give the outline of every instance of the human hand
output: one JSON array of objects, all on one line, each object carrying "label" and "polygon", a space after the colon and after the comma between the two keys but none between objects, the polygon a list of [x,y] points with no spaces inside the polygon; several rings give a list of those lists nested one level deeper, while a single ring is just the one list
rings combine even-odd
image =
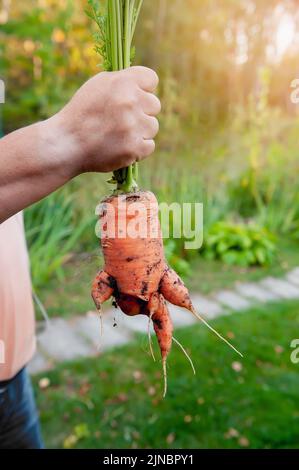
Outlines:
[{"label": "human hand", "polygon": [[69,163],[74,166],[75,174],[91,171],[100,172],[108,172],[128,166],[134,162],[139,161],[152,154],[155,148],[154,138],[159,131],[159,124],[156,117],[161,109],[160,101],[153,93],[158,85],[158,76],[153,70],[143,67],[132,67],[118,72],[106,72],[100,73],[89,80],[80,88],[71,100],[59,113],[48,120],[49,124],[59,127],[59,139],[63,147],[65,141],[65,151],[70,153]]}]

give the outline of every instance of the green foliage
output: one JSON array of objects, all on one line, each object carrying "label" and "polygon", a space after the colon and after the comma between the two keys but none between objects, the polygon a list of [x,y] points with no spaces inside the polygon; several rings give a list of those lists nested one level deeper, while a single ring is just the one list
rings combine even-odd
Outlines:
[{"label": "green foliage", "polygon": [[[24,4],[20,4],[11,7],[9,20],[1,25],[0,40],[0,48],[3,53],[3,58],[1,62],[1,76],[3,75],[6,83],[7,99],[3,108],[4,116],[5,130],[10,131],[38,120],[47,118],[59,110],[68,100],[84,80],[88,78],[95,68],[95,59],[91,57],[86,44],[88,35],[87,22],[82,14],[80,2],[75,2],[68,0],[61,2],[57,0],[45,1],[42,8],[36,0],[29,0]],[[78,22],[78,9],[80,9],[80,21]],[[78,46],[74,47],[76,40]]]},{"label": "green foliage", "polygon": [[95,52],[101,56],[103,60],[103,66],[104,70],[109,71],[113,70],[111,54],[111,43],[109,37],[109,21],[108,17],[107,12],[103,9],[102,2],[95,0],[88,0],[89,8],[86,9],[86,14],[92,21],[96,23],[97,27],[97,31],[93,35],[94,40],[95,44],[94,48]]},{"label": "green foliage", "polygon": [[74,447],[82,440],[86,439],[90,437],[90,432],[87,424],[86,423],[82,423],[75,426],[72,434],[71,434],[64,440],[63,447],[65,449],[70,449]]},{"label": "green foliage", "polygon": [[98,358],[81,360],[74,363],[64,363],[46,374],[51,383],[47,389],[39,389],[38,382],[46,373],[34,378],[44,437],[48,448],[61,448],[67,436],[76,435],[74,428],[81,423],[86,423],[86,437],[71,442],[74,447],[95,449],[130,448],[218,449],[247,447],[251,449],[298,448],[298,394],[299,382],[298,365],[290,362],[290,341],[294,336],[299,324],[299,301],[267,305],[239,314],[224,316],[212,322],[213,328],[234,338],[234,344],[244,353],[244,360],[239,362],[234,353],[200,324],[177,331],[176,336],[192,356],[197,372],[194,377],[183,353],[174,346],[169,357],[168,379],[169,383],[167,398],[162,400],[162,375],[159,370],[159,363],[151,361],[145,350],[148,346],[146,335],[128,345],[103,354]]},{"label": "green foliage", "polygon": [[277,161],[278,157],[285,154],[287,150],[283,150],[283,152],[275,153],[276,163],[268,162],[267,168],[258,170],[250,168],[239,177],[228,184],[227,189],[231,208],[233,212],[246,219],[254,219],[261,225],[266,227],[271,231],[277,234],[286,235],[293,237],[297,232],[299,228],[299,185],[297,175],[297,171],[295,162],[288,165]]},{"label": "green foliage", "polygon": [[189,262],[183,256],[178,253],[176,241],[172,239],[166,239],[164,242],[165,255],[167,260],[169,264],[180,276],[185,277],[189,276],[191,273],[191,266]]},{"label": "green foliage", "polygon": [[246,267],[259,265],[264,266],[271,264],[275,258],[276,250],[276,243],[273,235],[265,229],[251,224],[246,225],[240,223],[238,224],[226,222],[218,222],[210,228],[207,234],[206,239],[202,253],[204,257],[211,260],[218,259],[229,265],[237,265]]},{"label": "green foliage", "polygon": [[74,213],[73,198],[62,191],[55,193],[38,203],[32,206],[25,211],[25,220],[26,234],[29,246],[33,284],[35,288],[39,288],[44,285],[51,279],[56,276],[59,280],[63,280],[63,266],[70,258],[73,252],[78,250],[78,244],[83,233],[90,221],[87,217],[76,224],[74,220]]}]

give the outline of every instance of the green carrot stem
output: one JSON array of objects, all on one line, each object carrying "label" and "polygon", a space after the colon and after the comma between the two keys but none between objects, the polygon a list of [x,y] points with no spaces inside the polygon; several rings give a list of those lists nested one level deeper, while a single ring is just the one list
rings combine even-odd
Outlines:
[{"label": "green carrot stem", "polygon": [[133,22],[131,36],[131,40],[133,39],[137,24],[137,23],[140,13],[143,4],[143,0],[139,0],[139,4],[138,4],[134,20]]},{"label": "green carrot stem", "polygon": [[112,67],[114,71],[115,71],[119,70],[118,61],[117,34],[117,24],[116,5],[114,0],[108,0],[108,16],[110,20],[111,43],[112,61]]},{"label": "green carrot stem", "polygon": [[124,53],[124,68],[126,68],[130,67],[131,63],[131,19],[132,21],[131,15],[130,0],[124,0],[125,4],[124,9],[125,9],[124,14],[124,47],[123,45]]},{"label": "green carrot stem", "polygon": [[122,11],[123,7],[122,2],[122,0],[114,0],[115,4],[116,11],[117,31],[117,43],[118,63],[118,69],[121,70],[124,68],[123,61],[123,49],[122,40],[123,32]]}]

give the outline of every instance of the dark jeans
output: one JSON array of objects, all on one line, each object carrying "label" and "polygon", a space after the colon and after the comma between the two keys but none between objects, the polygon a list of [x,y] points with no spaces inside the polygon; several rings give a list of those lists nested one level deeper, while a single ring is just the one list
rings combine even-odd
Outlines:
[{"label": "dark jeans", "polygon": [[39,449],[43,448],[38,416],[35,404],[32,386],[29,376],[25,368],[24,368],[11,380],[4,382],[0,382],[0,449]]}]

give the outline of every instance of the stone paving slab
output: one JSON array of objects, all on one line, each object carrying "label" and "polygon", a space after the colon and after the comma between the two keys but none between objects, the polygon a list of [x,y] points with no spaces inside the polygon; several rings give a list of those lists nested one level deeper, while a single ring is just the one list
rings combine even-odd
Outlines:
[{"label": "stone paving slab", "polygon": [[33,358],[30,362],[28,366],[29,373],[32,374],[37,374],[44,371],[51,369],[53,366],[52,362],[47,359],[41,352],[36,352],[36,353]]},{"label": "stone paving slab", "polygon": [[139,333],[147,333],[148,323],[148,317],[147,317],[143,315],[132,317],[127,316],[119,311],[120,314],[117,316],[116,320],[118,327],[119,330],[122,331],[128,330],[132,332]]},{"label": "stone paving slab", "polygon": [[46,330],[38,336],[38,345],[40,346],[40,350],[48,357],[58,361],[70,360],[86,356],[90,356],[94,354],[94,349],[93,345],[89,344],[82,338],[71,328],[69,323],[62,319],[53,319]]},{"label": "stone paving slab", "polygon": [[187,310],[170,304],[168,304],[169,311],[174,325],[174,327],[179,327],[190,326],[197,322],[197,321],[193,314]]},{"label": "stone paving slab", "polygon": [[[54,367],[56,362],[75,359],[81,357],[90,357],[96,355],[102,350],[106,350],[126,343],[134,337],[134,333],[147,333],[148,317],[129,317],[124,315],[118,310],[111,309],[104,312],[103,317],[104,335],[100,336],[100,321],[98,313],[92,312],[80,317],[76,317],[68,321],[61,319],[53,319],[45,330],[41,329],[38,335],[38,351],[29,365],[29,370],[32,374],[41,372]],[[299,268],[297,268],[286,274],[285,279],[267,278],[257,283],[236,284],[236,291],[230,290],[223,290],[214,294],[211,299],[198,294],[192,295],[192,301],[197,312],[207,319],[212,319],[232,311],[241,311],[250,307],[253,301],[262,302],[269,302],[281,299],[299,299]],[[191,325],[198,321],[188,311],[175,306],[169,305],[170,311],[175,327],[181,327]]]},{"label": "stone paving slab", "polygon": [[196,294],[192,296],[192,302],[196,311],[205,318],[208,319],[212,319],[217,317],[224,313],[223,308],[220,304],[205,297],[201,295],[197,294]]},{"label": "stone paving slab", "polygon": [[296,285],[297,286],[299,286],[299,268],[297,268],[293,270],[286,275],[286,279],[287,281],[292,283]]},{"label": "stone paving slab", "polygon": [[230,309],[234,311],[239,310],[243,310],[247,309],[251,306],[251,302],[247,299],[244,298],[233,291],[227,290],[222,290],[217,293],[213,296],[216,300],[224,305]]},{"label": "stone paving slab", "polygon": [[237,292],[241,295],[255,300],[259,302],[265,303],[266,302],[271,302],[279,299],[279,296],[273,292],[266,288],[260,287],[262,286],[257,283],[246,283],[242,284],[237,284],[236,287]]},{"label": "stone paving slab", "polygon": [[288,282],[287,281],[275,278],[270,277],[261,281],[260,284],[261,285],[267,288],[272,292],[277,295],[281,298],[286,299],[298,299],[299,297],[299,288]]},{"label": "stone paving slab", "polygon": [[94,348],[98,351],[102,351],[122,345],[128,342],[133,337],[128,332],[117,327],[113,327],[113,323],[111,321],[112,313],[108,312],[103,315],[103,333],[101,336],[101,324],[99,314],[95,312],[90,312],[85,316],[80,318],[74,322],[73,329],[78,335],[84,338],[93,345]]}]

